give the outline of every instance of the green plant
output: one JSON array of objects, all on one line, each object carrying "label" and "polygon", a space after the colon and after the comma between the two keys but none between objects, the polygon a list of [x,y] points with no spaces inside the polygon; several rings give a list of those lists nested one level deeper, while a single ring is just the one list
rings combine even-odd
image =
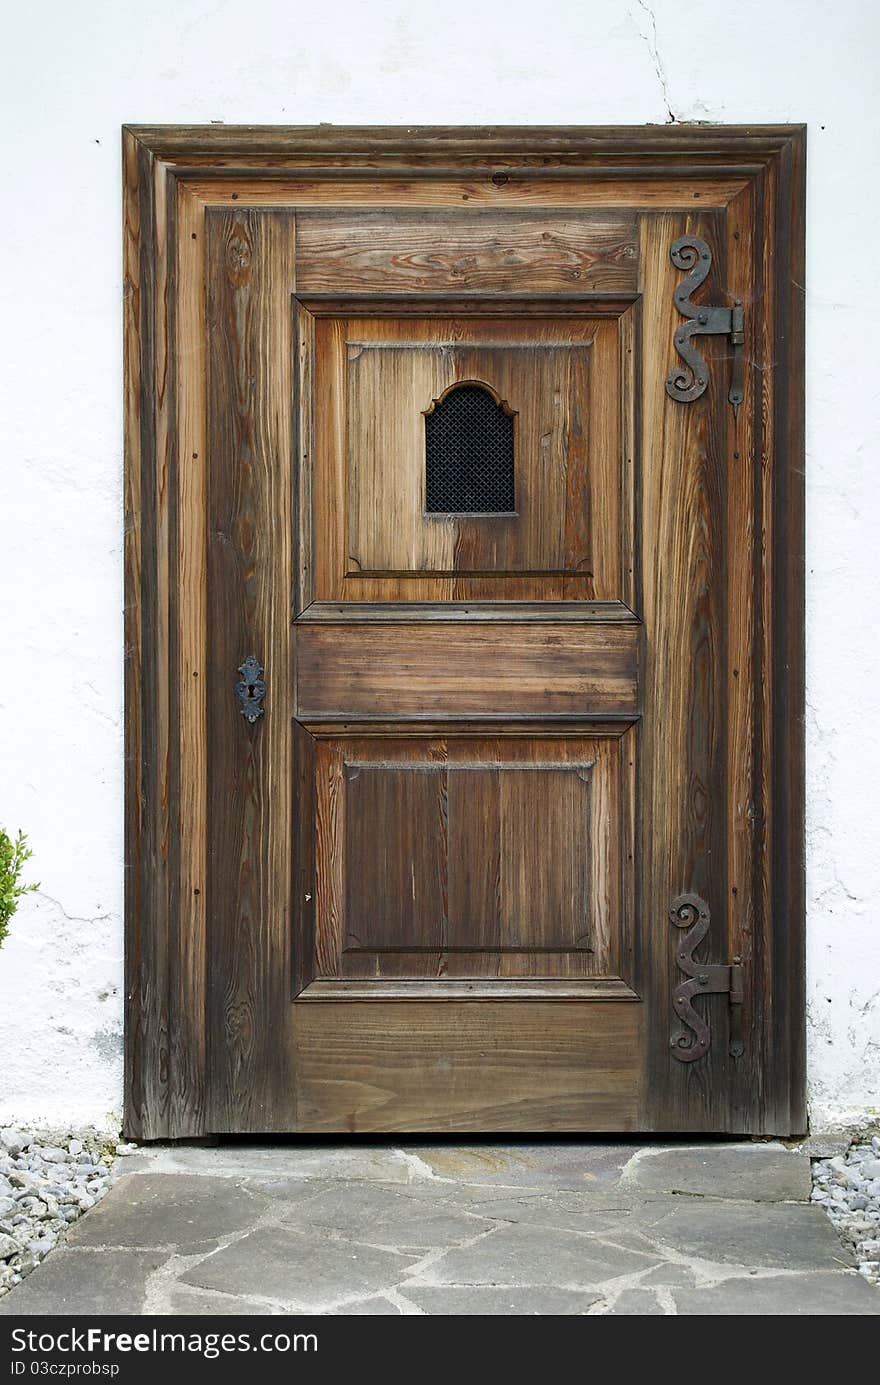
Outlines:
[{"label": "green plant", "polygon": [[27,837],[20,830],[14,840],[2,829],[0,829],[0,946],[8,935],[8,925],[18,906],[20,898],[25,894],[39,888],[37,883],[26,885],[20,883],[23,866],[33,853],[27,846]]}]

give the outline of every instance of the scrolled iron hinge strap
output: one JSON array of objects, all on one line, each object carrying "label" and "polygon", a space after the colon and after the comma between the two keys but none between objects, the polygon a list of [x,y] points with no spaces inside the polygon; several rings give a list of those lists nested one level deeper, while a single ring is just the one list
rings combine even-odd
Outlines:
[{"label": "scrolled iron hinge strap", "polygon": [[670,397],[680,402],[692,402],[705,392],[708,382],[708,371],[705,359],[692,343],[692,338],[699,335],[727,335],[733,347],[733,357],[728,398],[736,415],[743,400],[742,348],[745,340],[745,314],[739,298],[732,308],[693,304],[691,294],[708,276],[712,262],[712,253],[706,241],[697,236],[682,236],[675,240],[670,251],[670,256],[677,269],[690,271],[674,290],[674,303],[686,321],[675,329],[674,345],[684,364],[673,368],[666,379],[666,390]]},{"label": "scrolled iron hinge strap", "polygon": [[235,691],[240,703],[242,716],[252,725],[264,714],[263,701],[267,692],[267,685],[263,678],[264,669],[254,655],[248,655],[237,668],[242,678],[235,684]]},{"label": "scrolled iron hinge strap", "polygon": [[680,1022],[689,1030],[673,1036],[670,1041],[673,1054],[681,1062],[693,1062],[705,1056],[711,1044],[711,1030],[709,1024],[694,1007],[693,999],[700,994],[728,993],[730,1009],[729,1052],[734,1057],[742,1056],[744,1048],[742,1033],[743,970],[739,957],[731,964],[707,964],[697,960],[693,955],[708,933],[711,921],[709,906],[698,894],[688,893],[674,899],[669,910],[670,921],[678,928],[688,930],[679,941],[676,955],[678,966],[687,979],[676,986],[673,993],[673,1006]]}]

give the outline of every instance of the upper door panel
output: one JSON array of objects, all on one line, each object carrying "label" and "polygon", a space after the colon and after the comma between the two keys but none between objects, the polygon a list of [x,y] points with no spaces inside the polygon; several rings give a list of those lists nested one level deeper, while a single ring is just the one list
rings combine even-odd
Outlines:
[{"label": "upper door panel", "polygon": [[[431,313],[425,300],[395,306],[377,302],[370,317],[342,304],[330,307],[304,299],[298,314],[310,415],[301,466],[313,461],[314,562],[310,594],[317,601],[555,600],[582,599],[633,604],[633,455],[632,436],[635,308],[628,302],[535,305],[534,314],[508,303],[507,316],[485,315],[487,299],[461,303],[455,316]],[[473,497],[468,487],[467,452],[474,427],[486,426],[471,413],[450,414],[432,436],[434,466],[448,469],[429,496],[427,442],[432,422],[464,386],[510,421],[511,485]],[[500,469],[507,465],[498,441],[495,456]]]}]

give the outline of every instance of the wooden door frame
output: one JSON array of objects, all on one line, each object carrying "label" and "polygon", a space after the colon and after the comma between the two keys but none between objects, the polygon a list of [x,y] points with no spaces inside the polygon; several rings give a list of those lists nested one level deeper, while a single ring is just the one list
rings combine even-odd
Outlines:
[{"label": "wooden door frame", "polygon": [[758,640],[766,704],[757,763],[766,861],[764,895],[773,941],[772,1042],[785,1083],[788,1134],[805,1130],[804,791],[804,283],[806,127],[800,125],[492,128],[246,127],[212,126],[124,126],[125,478],[126,962],[125,1133],[141,1140],[209,1134],[207,1099],[205,844],[206,744],[201,654],[204,634],[204,395],[201,345],[192,327],[204,310],[204,282],[199,270],[205,207],[214,202],[251,204],[284,181],[462,179],[503,184],[533,178],[631,184],[661,209],[664,180],[678,177],[752,187],[759,212],[755,269],[764,276],[765,327],[759,367],[765,560],[756,580],[764,622]]}]

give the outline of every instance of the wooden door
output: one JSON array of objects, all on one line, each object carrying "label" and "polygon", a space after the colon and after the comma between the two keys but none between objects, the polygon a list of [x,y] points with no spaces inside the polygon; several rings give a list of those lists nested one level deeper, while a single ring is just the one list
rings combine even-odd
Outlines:
[{"label": "wooden door", "polygon": [[724,1130],[790,1133],[803,1127],[799,912],[799,717],[798,308],[801,132],[768,133],[755,171],[718,163],[607,171],[600,181],[547,143],[544,159],[416,144],[407,173],[381,169],[394,137],[362,157],[338,145],[289,155],[286,178],[243,147],[241,174],[189,167],[157,181],[153,135],[130,136],[131,177],[175,192],[173,262],[175,415],[174,528],[167,530],[178,712],[169,779],[178,834],[166,873],[166,1036],[172,1079],[153,1076],[145,1045],[158,960],[136,919],[128,1126],[132,1133]]}]

